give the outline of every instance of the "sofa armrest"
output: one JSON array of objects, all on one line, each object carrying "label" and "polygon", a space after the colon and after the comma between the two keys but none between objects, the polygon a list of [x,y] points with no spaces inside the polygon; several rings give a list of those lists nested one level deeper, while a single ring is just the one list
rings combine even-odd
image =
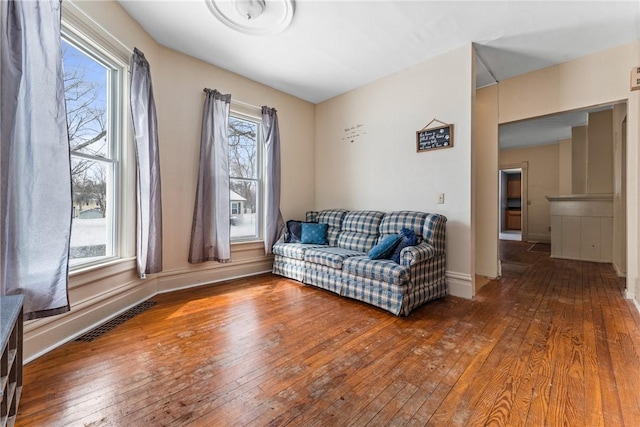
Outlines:
[{"label": "sofa armrest", "polygon": [[436,256],[437,252],[433,246],[425,242],[421,242],[421,243],[415,246],[409,246],[403,249],[400,254],[400,265],[407,266],[411,266]]}]

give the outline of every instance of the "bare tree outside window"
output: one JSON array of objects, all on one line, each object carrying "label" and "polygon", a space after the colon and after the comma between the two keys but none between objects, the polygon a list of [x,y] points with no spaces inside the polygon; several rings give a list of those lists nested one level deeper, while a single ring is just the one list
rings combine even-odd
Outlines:
[{"label": "bare tree outside window", "polygon": [[71,155],[71,166],[73,201],[73,213],[70,262],[72,266],[92,261],[112,254],[110,233],[112,229],[108,212],[109,187],[112,179],[114,165],[108,132],[108,117],[109,79],[111,70],[96,59],[64,39],[62,43],[66,107]]},{"label": "bare tree outside window", "polygon": [[260,167],[258,143],[259,135],[259,123],[231,115],[229,122],[229,154],[231,218],[231,239],[247,239],[259,237],[259,219],[256,215],[259,211],[259,192],[260,188],[259,181],[261,171]]}]

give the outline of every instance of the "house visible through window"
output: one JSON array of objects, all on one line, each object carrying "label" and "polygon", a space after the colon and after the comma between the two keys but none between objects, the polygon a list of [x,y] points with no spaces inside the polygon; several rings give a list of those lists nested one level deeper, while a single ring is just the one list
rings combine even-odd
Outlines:
[{"label": "house visible through window", "polygon": [[71,155],[73,210],[70,257],[70,266],[75,267],[117,256],[116,235],[116,195],[119,191],[118,133],[116,128],[121,109],[118,94],[118,89],[121,72],[115,64],[110,63],[106,56],[71,35],[65,35],[62,41],[65,93]]},{"label": "house visible through window", "polygon": [[261,207],[262,187],[262,168],[260,144],[260,124],[259,120],[231,113],[229,124],[229,159],[230,181],[230,235],[232,241],[255,240],[261,238],[261,225],[262,211]]}]

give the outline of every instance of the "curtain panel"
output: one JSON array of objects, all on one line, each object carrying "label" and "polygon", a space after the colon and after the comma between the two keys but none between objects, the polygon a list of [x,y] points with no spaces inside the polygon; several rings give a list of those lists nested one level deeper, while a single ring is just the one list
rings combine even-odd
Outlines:
[{"label": "curtain panel", "polygon": [[143,53],[135,47],[132,57],[132,70],[130,95],[131,109],[135,140],[137,167],[137,245],[136,252],[138,273],[140,278],[145,278],[147,274],[162,272],[162,212],[160,167],[158,141],[157,118],[150,71],[150,66]]},{"label": "curtain panel", "polygon": [[204,89],[205,97],[201,136],[200,159],[197,188],[192,227],[189,256],[188,263],[199,263],[207,261],[216,261],[222,263],[231,262],[230,233],[230,199],[228,130],[231,94],[224,95],[216,90]]},{"label": "curtain panel", "polygon": [[70,153],[67,126],[61,46],[61,5],[59,0],[41,1],[0,1],[1,34],[0,39],[0,176],[0,264],[1,272],[0,295],[24,294],[24,315],[27,320],[59,314],[69,310],[68,293],[68,267],[72,212]]},{"label": "curtain panel", "polygon": [[265,248],[265,254],[271,254],[273,245],[279,238],[284,228],[284,221],[280,209],[281,187],[280,137],[277,113],[277,109],[262,106],[262,130],[265,148],[265,236],[264,240]]}]

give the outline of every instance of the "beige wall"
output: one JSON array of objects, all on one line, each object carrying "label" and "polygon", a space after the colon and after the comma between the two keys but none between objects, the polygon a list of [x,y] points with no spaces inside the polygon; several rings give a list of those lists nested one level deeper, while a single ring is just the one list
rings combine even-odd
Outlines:
[{"label": "beige wall", "polygon": [[[404,209],[440,213],[447,216],[447,266],[448,282],[452,293],[470,297],[472,293],[473,255],[471,227],[471,137],[473,76],[472,72],[473,46],[468,45],[421,64],[382,79],[317,105],[316,114],[316,208],[371,209],[385,211]],[[415,134],[434,118],[454,125],[454,146],[450,148],[416,153]],[[360,125],[365,133],[353,139],[345,138],[345,130]],[[445,204],[437,204],[439,193],[445,193]]]},{"label": "beige wall", "polygon": [[587,194],[587,165],[588,139],[587,125],[572,127],[572,194]]},{"label": "beige wall", "polygon": [[554,144],[540,146],[500,150],[499,159],[500,167],[528,162],[528,185],[527,194],[528,200],[523,200],[527,205],[528,214],[527,221],[528,239],[534,241],[550,241],[550,232],[549,228],[551,224],[549,208],[549,203],[545,196],[550,195],[559,195],[559,144]]},{"label": "beige wall", "polygon": [[213,88],[232,95],[233,99],[257,106],[268,105],[278,110],[281,139],[282,173],[282,211],[285,218],[300,217],[314,204],[314,153],[315,105],[158,45],[115,1],[101,2],[75,2],[77,6],[88,15],[94,28],[101,27],[130,52],[134,46],[143,51],[150,63],[158,117],[163,207],[163,257],[164,271],[143,281],[136,278],[134,261],[135,229],[135,182],[132,140],[128,139],[125,179],[125,216],[123,253],[127,258],[108,266],[71,274],[70,288],[71,312],[61,316],[30,322],[25,325],[25,359],[29,360],[130,306],[159,292],[237,277],[271,269],[271,257],[265,257],[262,242],[234,245],[232,249],[232,264],[220,264],[212,262],[191,266],[187,260],[197,176],[204,87]]},{"label": "beige wall", "polygon": [[232,94],[232,110],[234,99],[257,106],[268,105],[277,109],[281,136],[282,184],[282,194],[281,209],[285,218],[303,218],[305,212],[314,205],[314,131],[315,109],[314,105],[177,52],[162,48],[156,73],[157,79],[154,83],[158,107],[163,186],[164,238],[172,245],[165,245],[164,262],[165,271],[199,269],[188,264],[186,258],[188,251],[197,179],[203,97],[202,89],[206,87]]},{"label": "beige wall", "polygon": [[613,191],[613,143],[612,110],[606,110],[600,112],[590,113],[589,116],[587,134],[588,132],[587,141],[588,152],[587,159],[587,194],[611,194]]},{"label": "beige wall", "polygon": [[[495,206],[499,205],[498,144],[498,85],[493,85],[478,90],[476,96],[473,148],[475,164],[473,176],[476,184],[475,195],[476,204],[475,215],[475,223],[483,225],[475,227],[476,243],[475,247],[476,257],[476,274],[492,278],[499,276],[498,257],[498,241],[499,217],[491,210],[476,208],[481,204]],[[483,182],[482,177],[487,177]]]},{"label": "beige wall", "polygon": [[597,105],[612,103],[630,97],[629,88],[630,70],[638,61],[638,42],[618,47],[502,81],[499,84],[499,117],[500,123],[504,123]]},{"label": "beige wall", "polygon": [[559,146],[559,183],[558,194],[563,195],[572,194],[572,141],[570,138],[561,140],[558,142]]}]

